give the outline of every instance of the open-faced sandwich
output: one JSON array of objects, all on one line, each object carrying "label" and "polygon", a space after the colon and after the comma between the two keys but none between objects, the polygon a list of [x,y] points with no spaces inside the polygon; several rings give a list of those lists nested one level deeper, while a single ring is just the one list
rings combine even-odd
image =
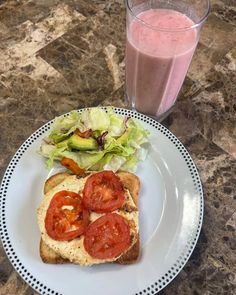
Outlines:
[{"label": "open-faced sandwich", "polygon": [[140,187],[139,178],[130,172],[121,172],[115,173],[109,170],[97,172],[89,172],[79,175],[73,175],[65,173],[59,173],[49,178],[46,182],[44,188],[44,196],[37,212],[38,222],[41,234],[40,249],[40,256],[45,263],[64,263],[68,262],[78,264],[83,266],[103,263],[112,262],[127,264],[137,261],[139,254],[138,194]]}]

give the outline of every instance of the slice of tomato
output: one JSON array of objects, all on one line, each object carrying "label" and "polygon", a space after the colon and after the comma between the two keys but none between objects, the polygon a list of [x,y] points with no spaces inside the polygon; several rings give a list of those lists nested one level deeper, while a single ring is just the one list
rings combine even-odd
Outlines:
[{"label": "slice of tomato", "polygon": [[82,234],[83,234],[89,222],[89,212],[83,208],[82,199],[80,195],[76,193],[68,191],[60,191],[54,195],[48,207],[45,219],[45,227],[48,234],[52,239],[62,241],[68,241],[80,236]]},{"label": "slice of tomato", "polygon": [[84,173],[85,171],[86,170],[80,167],[79,166],[76,162],[71,159],[64,157],[63,158],[61,161],[61,165],[62,165],[73,172],[75,174],[79,174],[77,175]]},{"label": "slice of tomato", "polygon": [[127,250],[130,245],[131,240],[130,237],[130,229],[127,223],[123,217],[115,213],[109,213],[104,215],[93,222],[88,226],[84,234],[84,246],[86,251],[93,257],[99,259],[110,259],[118,257],[122,253]]},{"label": "slice of tomato", "polygon": [[83,132],[81,132],[78,128],[73,132],[83,138],[88,138],[92,136],[93,134],[92,129],[89,129]]},{"label": "slice of tomato", "polygon": [[99,213],[104,213],[111,212],[121,207],[125,199],[125,195],[123,186],[118,176],[113,173],[115,172],[109,171],[103,171],[96,173],[89,176],[85,184],[83,191],[83,203],[86,208],[92,211]]}]

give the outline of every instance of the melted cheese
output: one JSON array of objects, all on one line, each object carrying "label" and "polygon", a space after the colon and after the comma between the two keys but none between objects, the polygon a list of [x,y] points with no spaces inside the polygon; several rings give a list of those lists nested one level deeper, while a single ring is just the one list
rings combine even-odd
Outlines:
[{"label": "melted cheese", "polygon": [[[115,261],[118,257],[114,259],[97,259],[90,256],[86,251],[83,245],[83,241],[84,239],[83,235],[80,237],[71,241],[57,241],[48,236],[47,232],[46,232],[44,220],[45,220],[47,209],[54,195],[58,192],[64,190],[72,191],[77,193],[82,191],[87,178],[79,179],[75,176],[72,175],[67,177],[62,183],[55,187],[46,194],[37,211],[38,222],[42,237],[43,241],[52,249],[61,256],[69,260],[74,263],[82,265],[89,265],[102,263],[107,262]],[[134,211],[128,212],[122,209],[113,211],[127,219],[130,227],[131,236],[135,237],[131,242],[130,249],[136,241],[139,230],[138,219],[138,210]],[[137,208],[128,190],[125,190],[125,203],[128,207]],[[100,214],[93,212],[90,215],[90,219],[92,222],[94,221],[104,214]]]}]

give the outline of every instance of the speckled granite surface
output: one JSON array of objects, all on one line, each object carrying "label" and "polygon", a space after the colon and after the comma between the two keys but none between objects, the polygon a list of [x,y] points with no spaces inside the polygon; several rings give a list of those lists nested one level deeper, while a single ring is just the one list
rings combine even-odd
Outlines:
[{"label": "speckled granite surface", "polygon": [[[0,0],[0,175],[1,179],[12,156],[23,141],[36,129],[55,116],[73,109],[87,106],[108,105],[123,106],[124,81],[125,10],[122,0],[93,1],[79,0],[70,0],[6,1]],[[232,0],[212,0],[212,12],[202,32],[201,38],[190,69],[177,103],[173,111],[163,123],[184,143],[198,167],[203,184],[205,196],[205,211],[203,228],[196,248],[189,261],[177,277],[159,294],[168,295],[176,294],[199,295],[236,295],[236,177],[236,99],[236,2]],[[0,244],[0,295],[25,295],[36,294],[17,274],[13,269]]]}]

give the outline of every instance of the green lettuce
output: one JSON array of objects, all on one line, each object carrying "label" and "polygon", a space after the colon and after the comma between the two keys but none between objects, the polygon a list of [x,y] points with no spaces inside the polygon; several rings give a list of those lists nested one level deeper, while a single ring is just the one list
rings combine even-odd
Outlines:
[{"label": "green lettuce", "polygon": [[68,116],[63,117],[56,117],[55,121],[53,125],[53,129],[49,135],[49,139],[54,143],[58,143],[61,141],[66,139],[79,127],[80,131],[84,131],[84,127],[82,123],[81,122],[80,114],[76,111],[71,111]]},{"label": "green lettuce", "polygon": [[110,135],[110,136],[117,137],[121,136],[124,133],[125,129],[125,121],[123,117],[118,115],[113,112],[112,108],[108,108],[108,113],[110,120],[110,124],[107,129]]},{"label": "green lettuce", "polygon": [[[90,170],[103,170],[103,169],[116,171],[120,169],[134,172],[139,161],[143,161],[146,156],[148,148],[148,142],[149,132],[136,120],[132,118],[126,118],[115,113],[111,107],[106,111],[100,108],[93,108],[85,110],[80,113],[76,111],[70,112],[67,116],[56,118],[51,131],[47,140],[43,141],[41,145],[40,152],[47,159],[46,163],[48,168],[52,168],[54,161],[60,160],[65,157],[73,160],[82,168]],[[74,150],[68,145],[68,140],[73,133],[77,128],[82,132],[91,129],[93,133],[93,137],[99,142],[97,150],[90,151]]]},{"label": "green lettuce", "polygon": [[110,118],[108,114],[102,109],[98,108],[92,108],[88,110],[86,110],[81,113],[81,120],[86,128],[88,129],[92,129],[94,131],[99,130],[101,131],[108,130],[108,129],[110,125]]}]

